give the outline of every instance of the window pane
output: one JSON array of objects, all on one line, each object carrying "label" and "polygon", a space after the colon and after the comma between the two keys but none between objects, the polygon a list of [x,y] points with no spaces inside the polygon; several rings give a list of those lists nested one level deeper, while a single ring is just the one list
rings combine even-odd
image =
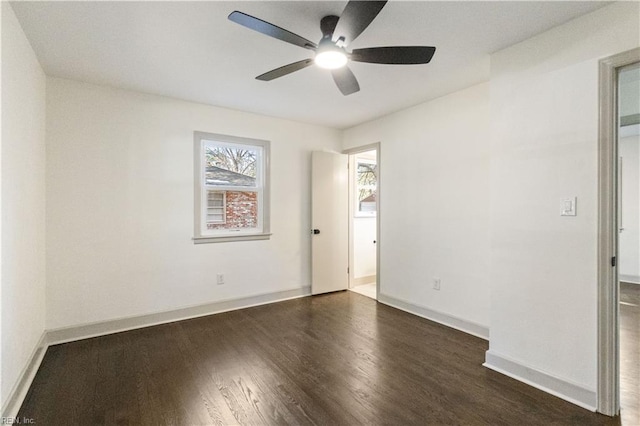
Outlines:
[{"label": "window pane", "polygon": [[[213,216],[207,215],[207,230],[225,229],[228,230],[240,230],[250,228],[257,228],[258,224],[258,196],[257,192],[249,191],[208,191],[209,194],[214,193],[224,194],[224,223],[216,222]],[[221,209],[218,214],[223,214]]]},{"label": "window pane", "polygon": [[356,184],[357,188],[358,204],[357,206],[358,212],[376,212],[376,198],[377,176],[377,165],[372,162],[363,162],[357,161],[356,178]]},{"label": "window pane", "polygon": [[205,144],[205,185],[228,186],[257,187],[256,182],[259,153],[259,147],[236,147],[220,144]]}]

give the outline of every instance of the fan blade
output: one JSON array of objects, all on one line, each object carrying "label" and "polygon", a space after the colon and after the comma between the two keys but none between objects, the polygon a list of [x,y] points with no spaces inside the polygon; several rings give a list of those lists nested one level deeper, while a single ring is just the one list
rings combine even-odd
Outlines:
[{"label": "fan blade", "polygon": [[257,80],[266,81],[270,81],[277,78],[281,77],[300,70],[305,68],[313,64],[313,59],[306,59],[301,61],[295,62],[275,69],[263,74],[256,77]]},{"label": "fan blade", "polygon": [[424,64],[430,62],[435,52],[436,47],[420,46],[397,46],[395,47],[380,47],[357,49],[352,51],[350,59],[354,61],[361,62],[383,64]]},{"label": "fan blade", "polygon": [[266,35],[304,48],[313,50],[317,48],[316,44],[296,34],[267,22],[238,11],[233,11],[228,17],[228,19],[255,31],[259,32]]},{"label": "fan blade", "polygon": [[339,37],[344,37],[344,46],[348,45],[354,40],[368,27],[388,1],[349,1],[346,6],[340,17],[337,25],[333,34],[333,41],[337,41]]},{"label": "fan blade", "polygon": [[335,82],[342,94],[346,96],[359,91],[360,89],[359,85],[355,76],[347,66],[338,69],[332,70],[332,75]]}]

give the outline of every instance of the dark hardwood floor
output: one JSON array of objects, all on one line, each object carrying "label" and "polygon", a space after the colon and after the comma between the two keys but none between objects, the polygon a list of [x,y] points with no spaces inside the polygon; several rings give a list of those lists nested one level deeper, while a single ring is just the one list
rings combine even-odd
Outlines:
[{"label": "dark hardwood floor", "polygon": [[623,425],[640,425],[640,285],[636,284],[620,282],[620,377],[621,399],[621,417]]},{"label": "dark hardwood floor", "polygon": [[340,292],[322,296],[309,297],[54,346],[49,348],[19,414],[35,420],[37,425],[83,425],[114,424],[145,425],[278,424],[359,425],[608,425],[619,424],[619,420],[593,413],[481,366],[488,345],[486,341],[392,308],[353,292]]}]

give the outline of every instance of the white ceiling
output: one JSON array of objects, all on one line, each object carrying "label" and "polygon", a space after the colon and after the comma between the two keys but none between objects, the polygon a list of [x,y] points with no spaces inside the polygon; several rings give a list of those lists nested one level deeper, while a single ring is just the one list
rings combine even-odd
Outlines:
[{"label": "white ceiling", "polygon": [[340,14],[346,2],[305,1],[298,2],[12,2],[13,7],[45,71],[49,75],[155,94],[339,128],[346,128],[487,80],[490,76],[488,55],[607,4],[603,2],[477,2],[390,1],[371,25],[349,48],[400,45],[432,45],[438,48],[429,65],[391,66],[357,63],[349,64],[360,83],[361,91],[345,98],[335,86],[329,72],[312,67],[270,82],[256,81],[255,76],[283,65],[309,57],[312,52],[262,35],[227,20],[228,13],[238,10],[278,25],[313,41],[320,40],[319,20],[327,14]]}]

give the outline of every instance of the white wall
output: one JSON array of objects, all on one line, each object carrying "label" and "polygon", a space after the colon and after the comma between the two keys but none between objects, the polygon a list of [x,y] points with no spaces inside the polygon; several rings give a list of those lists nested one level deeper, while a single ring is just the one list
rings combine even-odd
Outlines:
[{"label": "white wall", "polygon": [[[380,195],[381,220],[380,293],[484,326],[489,325],[489,273],[488,269],[489,229],[489,85],[484,83],[344,131],[343,145],[345,149],[381,142],[380,169],[381,190]],[[441,291],[432,290],[432,280],[435,276],[442,279]]]},{"label": "white wall", "polygon": [[623,231],[619,235],[619,253],[620,257],[619,272],[621,279],[640,283],[640,136],[636,135],[619,139],[619,155],[622,159],[622,168],[621,179],[622,183],[621,200],[621,211]]},{"label": "white wall", "polygon": [[[47,328],[55,328],[157,312],[218,301],[303,287],[310,285],[310,151],[315,150],[338,150],[341,136],[336,130],[220,108],[48,77],[47,82],[47,286]],[[197,131],[271,140],[271,240],[194,245],[191,239],[193,235],[193,133]],[[225,285],[215,285],[215,273],[225,273]]]},{"label": "white wall", "polygon": [[1,372],[0,399],[3,407],[36,346],[45,328],[45,125],[45,76],[8,2],[2,2],[2,57],[2,144],[1,171],[2,216],[1,225],[1,286],[2,290],[1,309]]},{"label": "white wall", "polygon": [[[597,223],[598,59],[639,46],[638,3],[624,2],[610,5],[491,56],[491,108],[493,131],[491,178],[491,307],[490,352],[591,391],[596,389],[597,313]],[[560,217],[561,198],[578,196],[576,217]]]},{"label": "white wall", "polygon": [[[375,217],[353,217],[353,258],[354,268],[353,275],[355,279],[376,276],[376,244],[372,241],[376,240],[376,228],[377,226]],[[374,279],[369,282],[375,282]]]}]

